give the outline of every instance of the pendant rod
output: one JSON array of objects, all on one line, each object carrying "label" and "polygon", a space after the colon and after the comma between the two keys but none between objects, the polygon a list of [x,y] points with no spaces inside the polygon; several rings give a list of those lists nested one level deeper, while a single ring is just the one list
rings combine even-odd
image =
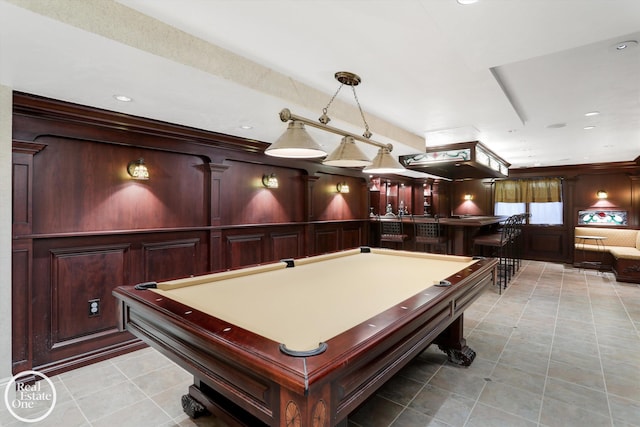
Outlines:
[{"label": "pendant rod", "polygon": [[382,148],[387,148],[390,153],[393,149],[393,144],[385,144],[365,138],[359,135],[353,134],[331,126],[317,122],[308,119],[294,114],[289,109],[285,108],[279,114],[282,122],[295,121],[299,121],[304,123],[307,125],[339,135],[351,137],[356,140],[362,142]]}]

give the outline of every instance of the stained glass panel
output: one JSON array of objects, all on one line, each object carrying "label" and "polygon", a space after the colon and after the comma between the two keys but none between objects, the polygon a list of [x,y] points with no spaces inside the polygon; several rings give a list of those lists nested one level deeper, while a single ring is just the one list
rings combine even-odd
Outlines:
[{"label": "stained glass panel", "polygon": [[627,225],[627,211],[584,210],[578,212],[578,225]]}]

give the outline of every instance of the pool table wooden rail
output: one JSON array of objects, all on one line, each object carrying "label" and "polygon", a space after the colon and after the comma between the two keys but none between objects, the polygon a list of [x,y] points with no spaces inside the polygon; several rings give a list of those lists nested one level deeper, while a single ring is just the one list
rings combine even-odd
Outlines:
[{"label": "pool table wooden rail", "polygon": [[[260,425],[285,426],[290,417],[299,416],[301,426],[346,425],[347,416],[412,359],[432,343],[437,343],[457,363],[471,363],[475,354],[467,348],[463,335],[463,310],[477,298],[494,277],[497,259],[484,259],[448,278],[453,285],[449,287],[431,287],[335,337],[327,340],[328,348],[323,354],[305,358],[288,356],[280,352],[278,343],[152,292],[119,286],[113,293],[121,302],[120,326],[155,348],[194,375],[194,384],[189,391],[189,395],[231,425]],[[189,403],[182,403],[188,413]]]}]

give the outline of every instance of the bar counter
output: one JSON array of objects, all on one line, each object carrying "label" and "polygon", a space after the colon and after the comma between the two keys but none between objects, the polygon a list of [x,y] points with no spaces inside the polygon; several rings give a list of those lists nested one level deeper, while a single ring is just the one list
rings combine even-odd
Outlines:
[{"label": "bar counter", "polygon": [[[472,252],[473,238],[478,234],[491,231],[491,229],[497,228],[499,223],[507,219],[507,216],[491,216],[461,215],[459,216],[439,217],[438,221],[443,226],[442,232],[448,239],[447,254],[471,256]],[[403,215],[401,216],[390,216],[372,217],[372,221],[376,224],[373,229],[377,240],[380,236],[380,228],[377,224],[380,220],[386,220],[401,219],[405,234],[409,235],[409,240],[405,244],[405,249],[413,249],[414,243],[413,239],[414,233],[413,222],[436,222],[435,218],[431,216],[419,216]]]}]

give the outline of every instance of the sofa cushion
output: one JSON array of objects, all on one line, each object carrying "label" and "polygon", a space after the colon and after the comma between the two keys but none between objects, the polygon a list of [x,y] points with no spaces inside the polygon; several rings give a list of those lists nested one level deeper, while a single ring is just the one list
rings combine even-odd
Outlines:
[{"label": "sofa cushion", "polygon": [[635,249],[640,248],[640,237],[637,229],[618,229],[599,227],[576,227],[575,229],[576,243],[581,245],[582,243],[578,236],[602,236],[607,238],[603,242],[608,250],[610,246],[629,247]]},{"label": "sofa cushion", "polygon": [[629,259],[640,260],[640,251],[634,247],[633,248],[627,247],[617,247],[607,247],[607,250],[613,255],[615,259]]}]

